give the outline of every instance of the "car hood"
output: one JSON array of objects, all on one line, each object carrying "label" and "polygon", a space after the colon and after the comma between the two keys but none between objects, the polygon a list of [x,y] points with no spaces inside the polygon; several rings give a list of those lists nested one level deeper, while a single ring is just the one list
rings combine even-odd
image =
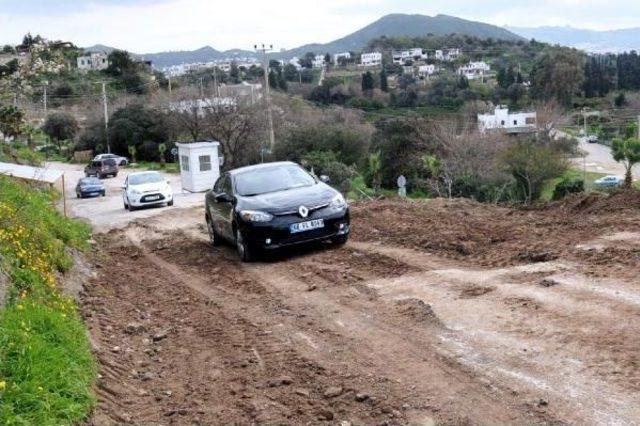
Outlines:
[{"label": "car hood", "polygon": [[166,190],[169,185],[163,182],[153,183],[149,183],[137,185],[130,185],[130,189],[138,191],[142,193],[153,192],[158,192]]},{"label": "car hood", "polygon": [[293,189],[248,197],[238,197],[242,200],[241,205],[241,209],[251,209],[265,211],[269,213],[276,214],[291,211],[296,211],[301,206],[312,208],[330,203],[333,198],[339,193],[335,190],[322,182],[312,186]]}]

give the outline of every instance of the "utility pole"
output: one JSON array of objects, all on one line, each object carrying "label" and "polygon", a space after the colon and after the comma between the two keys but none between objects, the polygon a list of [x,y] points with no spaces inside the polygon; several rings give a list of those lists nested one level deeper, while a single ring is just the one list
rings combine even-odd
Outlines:
[{"label": "utility pole", "polygon": [[640,139],[640,114],[638,117],[638,139]]},{"label": "utility pole", "polygon": [[217,67],[214,67],[213,71],[214,83],[214,90],[215,96],[219,98],[220,96],[219,88],[217,78]]},{"label": "utility pole", "polygon": [[46,119],[48,112],[48,98],[47,93],[48,85],[48,81],[45,81],[44,83],[43,90],[44,88],[43,97],[44,113],[45,119]]},{"label": "utility pole", "polygon": [[107,82],[103,81],[95,84],[101,84],[102,90],[102,96],[104,112],[105,135],[107,147],[107,153],[111,153],[110,147],[108,127],[108,123],[109,119],[108,114],[108,107],[106,89],[106,83]]},{"label": "utility pole", "polygon": [[204,99],[203,82],[203,77],[200,77],[200,95],[201,99]]},{"label": "utility pole", "polygon": [[168,75],[168,89],[169,101],[171,104],[172,98],[172,90],[171,75]]},{"label": "utility pole", "polygon": [[586,108],[584,108],[582,109],[583,119],[583,131],[585,139],[586,141],[587,135],[587,117]]},{"label": "utility pole", "polygon": [[[264,80],[266,107],[267,105],[267,114],[269,129],[269,144],[270,142],[269,152],[273,152],[274,147],[275,143],[275,138],[272,113],[271,106],[270,91],[268,74],[269,72],[268,52],[273,51],[273,45],[269,45],[268,47],[263,43],[259,49],[257,43],[254,47],[257,52],[261,52],[263,55]],[[264,163],[264,149],[262,155],[262,160]]]}]

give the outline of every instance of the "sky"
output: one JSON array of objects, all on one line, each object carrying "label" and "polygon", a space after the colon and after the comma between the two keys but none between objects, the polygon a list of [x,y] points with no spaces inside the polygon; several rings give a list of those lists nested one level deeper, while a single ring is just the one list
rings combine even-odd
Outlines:
[{"label": "sky", "polygon": [[577,28],[605,30],[640,26],[640,0],[474,0],[250,0],[235,1],[203,0],[0,0],[0,43],[17,44],[26,32],[42,34],[45,38],[71,41],[80,47],[102,44],[139,53],[149,53],[171,50],[191,50],[208,45],[220,50],[235,48],[251,50],[255,43],[273,44],[276,49],[291,48],[310,43],[325,43],[349,34],[390,13],[410,13],[430,15],[445,14],[502,26],[571,26]]}]

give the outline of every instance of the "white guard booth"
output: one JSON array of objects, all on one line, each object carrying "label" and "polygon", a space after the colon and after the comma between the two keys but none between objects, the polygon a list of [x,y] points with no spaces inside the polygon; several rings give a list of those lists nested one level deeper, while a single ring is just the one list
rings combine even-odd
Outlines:
[{"label": "white guard booth", "polygon": [[190,192],[203,192],[211,189],[220,175],[219,142],[209,141],[185,143],[177,143],[182,185],[183,189]]}]

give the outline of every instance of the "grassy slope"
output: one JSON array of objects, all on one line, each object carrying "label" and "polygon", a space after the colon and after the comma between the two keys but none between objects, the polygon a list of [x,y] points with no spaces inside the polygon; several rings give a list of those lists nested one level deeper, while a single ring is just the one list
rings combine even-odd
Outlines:
[{"label": "grassy slope", "polygon": [[34,190],[5,178],[0,178],[0,267],[10,282],[6,307],[0,310],[0,424],[19,424],[56,425],[77,423],[87,416],[93,403],[91,390],[96,371],[86,332],[74,301],[61,295],[56,278],[57,273],[72,267],[72,258],[65,252],[68,247],[82,248],[89,235],[89,226],[63,218],[52,206],[53,194]]}]

